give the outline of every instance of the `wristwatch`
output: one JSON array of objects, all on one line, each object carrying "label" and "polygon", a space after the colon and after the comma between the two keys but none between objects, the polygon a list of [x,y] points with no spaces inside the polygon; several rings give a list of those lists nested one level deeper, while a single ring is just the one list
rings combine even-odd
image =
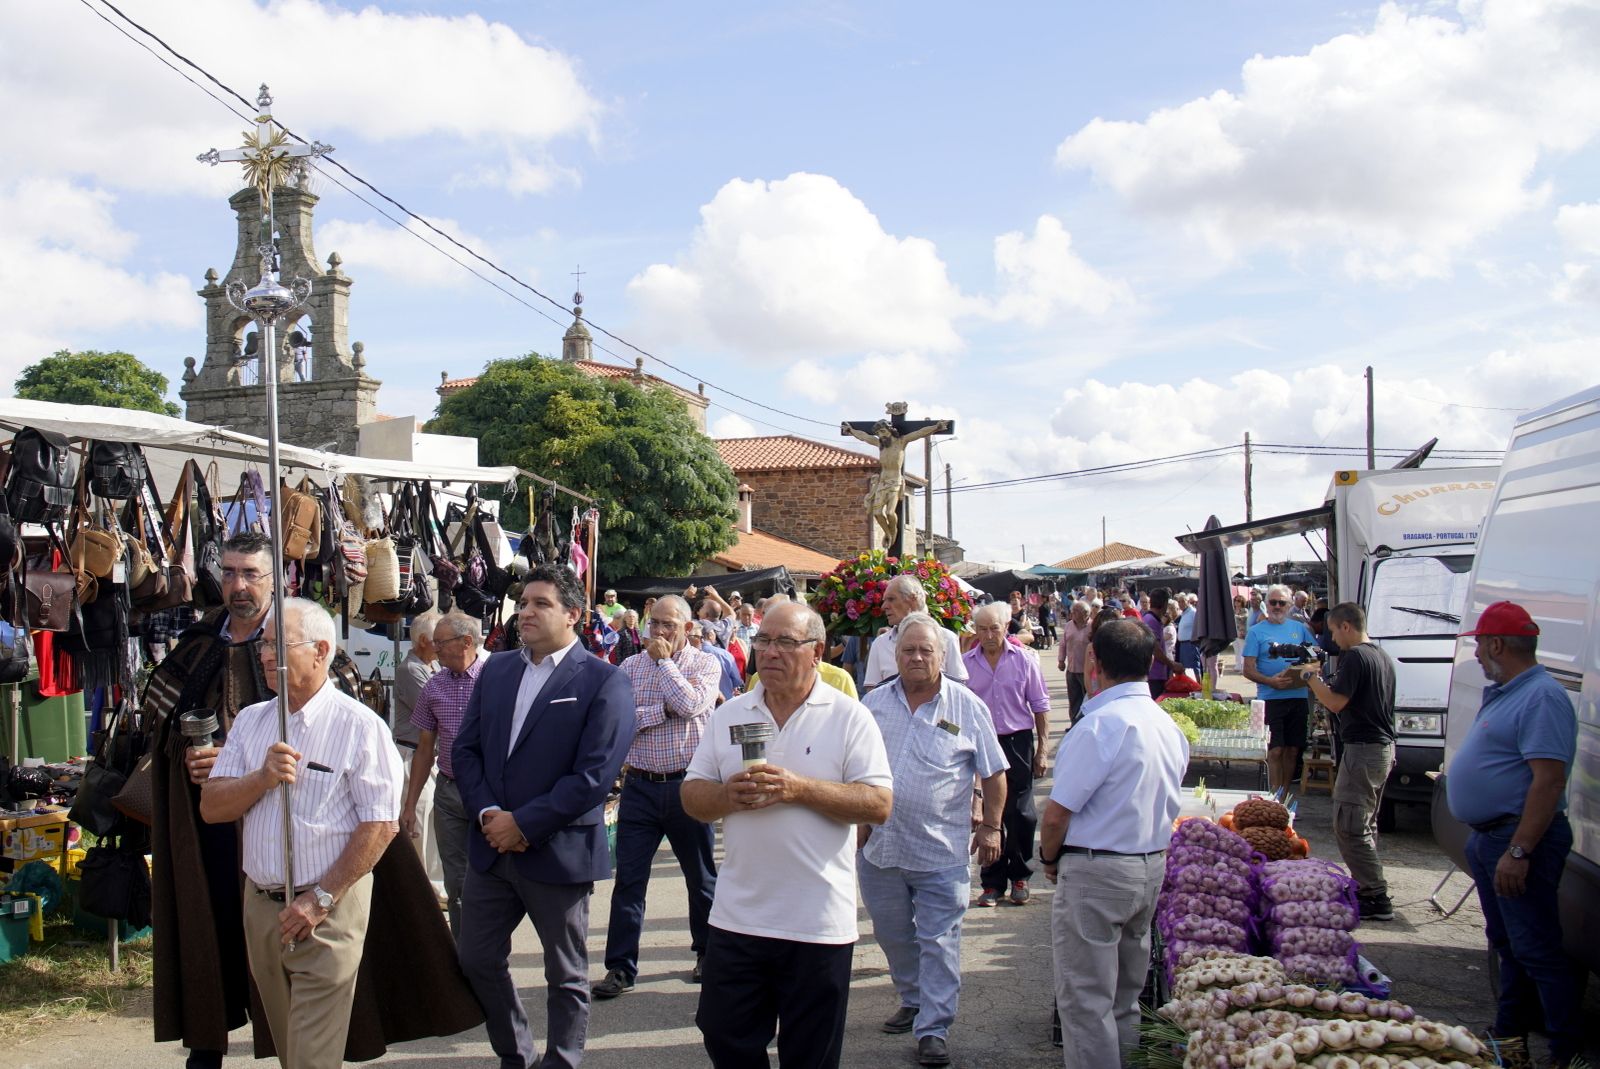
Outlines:
[{"label": "wristwatch", "polygon": [[314,886],[311,892],[318,907],[326,912],[330,912],[335,904],[334,896],[319,885]]},{"label": "wristwatch", "polygon": [[1525,860],[1527,857],[1527,851],[1522,847],[1518,845],[1511,845],[1507,852],[1510,857],[1517,860]]}]

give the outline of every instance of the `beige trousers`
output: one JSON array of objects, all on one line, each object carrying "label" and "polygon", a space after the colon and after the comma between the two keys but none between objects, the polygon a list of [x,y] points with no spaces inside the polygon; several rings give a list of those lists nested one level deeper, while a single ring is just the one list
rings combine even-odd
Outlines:
[{"label": "beige trousers", "polygon": [[286,1069],[337,1069],[342,1065],[357,977],[368,924],[372,878],[369,874],[352,886],[308,940],[298,943],[291,952],[281,941],[279,915],[285,905],[269,898],[248,878],[244,890],[244,925],[249,964],[264,1007],[280,1063]]}]

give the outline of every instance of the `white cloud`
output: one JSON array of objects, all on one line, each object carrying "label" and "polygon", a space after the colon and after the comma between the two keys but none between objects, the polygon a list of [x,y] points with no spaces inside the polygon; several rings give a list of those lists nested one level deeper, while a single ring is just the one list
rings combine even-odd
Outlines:
[{"label": "white cloud", "polygon": [[991,304],[991,313],[996,319],[1019,320],[1031,326],[1042,326],[1066,309],[1099,316],[1115,305],[1132,303],[1132,291],[1125,282],[1106,278],[1086,263],[1072,248],[1072,237],[1058,218],[1047,214],[1038,218],[1032,238],[1018,230],[995,238],[995,263],[1000,285],[1000,296]]},{"label": "white cloud", "polygon": [[1565,246],[1575,253],[1591,256],[1600,256],[1600,203],[1566,204],[1559,208],[1555,221],[1555,227]]},{"label": "white cloud", "polygon": [[798,173],[778,181],[729,181],[701,211],[701,220],[687,252],[676,265],[652,264],[628,283],[648,333],[671,340],[709,341],[752,356],[772,357],[803,352],[824,356],[873,349],[906,348],[949,353],[962,345],[953,322],[966,302],[950,279],[934,245],[923,238],[891,236],[864,203],[830,176]]},{"label": "white cloud", "polygon": [[[572,58],[475,15],[455,17],[386,13],[371,5],[355,12],[315,0],[291,0],[263,5],[249,0],[220,0],[198,5],[182,0],[148,0],[132,12],[138,20],[251,100],[265,73],[277,98],[273,113],[299,133],[338,145],[340,140],[492,142],[506,146],[508,175],[528,189],[536,185],[525,155],[562,138],[596,138],[603,107],[584,84]],[[207,147],[231,147],[240,141],[244,121],[231,117],[83,5],[25,4],[8,10],[6,33],[0,40],[0,135],[11,148],[0,163],[0,178],[50,170],[95,178],[105,185],[160,192],[189,191],[212,193],[238,188],[233,167],[208,169],[194,161]],[[35,156],[25,146],[50,144],[48,157]]]},{"label": "white cloud", "polygon": [[[801,359],[793,363],[784,374],[783,390],[823,404],[860,399],[874,405],[890,400],[911,400],[913,395],[927,391],[941,375],[937,362],[920,353],[904,352],[896,354],[869,354],[847,368],[836,368],[808,359]],[[849,419],[877,418],[877,412],[849,413]],[[923,418],[923,406],[917,406],[915,418]]]},{"label": "white cloud", "polygon": [[202,306],[189,279],[169,273],[147,275],[131,272],[121,264],[134,251],[135,238],[117,226],[112,214],[113,197],[61,181],[32,180],[0,185],[0,382],[10,383],[22,368],[61,348],[89,348],[88,339],[96,332],[150,326],[192,329],[202,321]]},{"label": "white cloud", "polygon": [[1586,145],[1600,127],[1600,67],[1591,61],[1600,45],[1600,24],[1587,0],[1463,0],[1456,20],[1385,4],[1369,31],[1339,35],[1302,55],[1252,58],[1243,65],[1239,92],[1220,90],[1133,122],[1097,118],[1060,143],[1055,159],[1064,168],[1085,169],[1142,215],[1178,222],[1229,260],[1262,246],[1297,252],[1325,247],[1340,252],[1345,270],[1355,277],[1400,278],[1442,276],[1475,240],[1547,198],[1534,176],[1540,160]]},{"label": "white cloud", "polygon": [[[365,269],[389,275],[393,280],[421,287],[465,287],[478,281],[464,268],[429,248],[414,235],[421,234],[433,244],[448,248],[456,258],[472,262],[466,255],[414,220],[408,220],[404,231],[385,221],[360,222],[332,219],[318,225],[316,240],[318,245],[341,256],[346,269]],[[485,241],[467,232],[453,219],[429,218],[429,222],[487,258],[496,259],[496,253]]]},{"label": "white cloud", "polygon": [[470,173],[457,175],[449,183],[449,189],[501,188],[514,196],[545,194],[562,185],[575,187],[581,184],[581,176],[576,169],[563,166],[546,157],[531,160],[521,154],[513,154],[504,165],[480,167]]},{"label": "white cloud", "polygon": [[751,437],[759,435],[755,425],[737,413],[727,412],[712,420],[708,426],[708,435],[714,439]]},{"label": "white cloud", "polygon": [[1568,263],[1563,265],[1562,273],[1552,288],[1551,298],[1559,303],[1572,304],[1600,304],[1600,274],[1591,264]]}]

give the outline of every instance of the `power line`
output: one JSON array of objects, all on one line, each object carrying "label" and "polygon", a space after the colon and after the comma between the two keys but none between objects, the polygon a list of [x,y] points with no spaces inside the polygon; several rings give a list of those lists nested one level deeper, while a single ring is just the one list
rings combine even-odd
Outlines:
[{"label": "power line", "polygon": [[[431,231],[492,271],[564,312],[570,311],[566,306],[481,254],[390,196],[334,158],[325,156],[320,161],[334,167],[403,214]],[[803,423],[831,427],[831,423],[783,410],[714,383],[651,352],[590,320],[587,325],[620,345],[706,386],[743,402]],[[157,43],[162,48],[248,108],[254,107],[246,98],[188,57],[178,51],[156,34],[124,13],[109,0],[98,1],[135,29]],[[275,118],[274,123],[289,137],[304,144],[310,142]],[[388,221],[397,222],[386,213],[380,212]],[[475,277],[484,278],[474,270]],[[409,227],[401,228],[413,233]]]}]

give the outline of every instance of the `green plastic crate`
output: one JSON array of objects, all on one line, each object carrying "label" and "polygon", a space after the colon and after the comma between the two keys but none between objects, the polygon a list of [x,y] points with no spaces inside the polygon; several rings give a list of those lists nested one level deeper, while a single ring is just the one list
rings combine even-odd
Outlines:
[{"label": "green plastic crate", "polygon": [[29,926],[34,900],[25,897],[5,895],[0,897],[0,963],[9,961],[27,952],[30,940]]}]

